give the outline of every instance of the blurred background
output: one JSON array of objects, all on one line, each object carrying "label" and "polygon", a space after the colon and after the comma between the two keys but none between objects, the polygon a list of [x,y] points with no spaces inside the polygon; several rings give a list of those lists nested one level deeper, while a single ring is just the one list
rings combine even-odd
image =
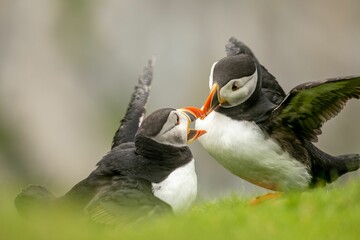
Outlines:
[{"label": "blurred background", "polygon": [[[286,91],[303,82],[321,80],[331,77],[360,74],[360,0],[285,1],[281,0],[266,1],[204,0],[195,1],[74,0],[0,0],[0,187],[24,187],[30,183],[45,185],[57,195],[62,194],[92,171],[95,165],[110,148],[112,138],[126,109],[131,93],[139,75],[151,56],[157,59],[151,96],[148,106],[148,113],[163,107],[201,106],[208,93],[208,77],[212,63],[225,56],[224,47],[229,37],[234,36],[249,46],[263,65],[275,76]],[[263,193],[262,190],[233,176],[206,153],[198,142],[190,145],[196,160],[199,183],[199,194],[201,198],[214,198],[234,192],[244,195]],[[360,153],[360,101],[352,100],[340,115],[326,124],[317,146],[331,154]],[[337,186],[350,179],[360,180],[359,172],[342,177]]]}]

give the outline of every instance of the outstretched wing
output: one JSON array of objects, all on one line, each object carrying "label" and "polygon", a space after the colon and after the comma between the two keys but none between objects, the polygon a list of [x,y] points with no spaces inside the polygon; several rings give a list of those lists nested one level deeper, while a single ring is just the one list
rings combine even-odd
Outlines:
[{"label": "outstretched wing", "polygon": [[92,221],[102,224],[113,225],[131,224],[157,215],[171,212],[171,207],[167,204],[154,196],[152,193],[152,188],[151,183],[145,180],[117,176],[113,180],[112,185],[102,190],[88,205],[85,210],[86,213]]},{"label": "outstretched wing", "polygon": [[144,69],[142,74],[139,78],[138,82],[133,93],[127,110],[125,116],[121,121],[119,129],[116,132],[113,138],[112,147],[113,148],[123,143],[128,142],[133,142],[135,135],[142,120],[145,114],[146,108],[146,104],[149,97],[150,89],[151,84],[153,76],[153,70],[154,60],[149,60],[148,65]]},{"label": "outstretched wing", "polygon": [[360,76],[351,76],[346,77],[334,78],[319,82],[311,82],[302,84],[292,89],[286,97],[272,113],[272,116],[275,121],[282,121],[292,128],[297,134],[313,142],[317,142],[317,135],[322,134],[320,129],[325,122],[338,114],[346,104],[347,100],[353,98],[360,99]]}]

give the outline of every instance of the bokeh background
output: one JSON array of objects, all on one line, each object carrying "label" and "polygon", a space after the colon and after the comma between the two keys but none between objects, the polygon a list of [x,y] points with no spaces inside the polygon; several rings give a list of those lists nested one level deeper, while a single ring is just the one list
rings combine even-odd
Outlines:
[{"label": "bokeh background", "polygon": [[[45,185],[59,196],[89,174],[99,159],[109,150],[112,138],[126,109],[134,84],[150,56],[156,56],[157,61],[148,112],[164,107],[201,106],[208,93],[208,77],[211,64],[224,56],[224,46],[229,37],[233,36],[246,43],[253,51],[260,61],[275,76],[286,91],[303,82],[321,80],[331,77],[360,74],[360,0],[342,0],[293,1],[273,0],[244,1],[226,0],[173,1],[97,0],[0,0],[0,187],[18,187],[33,183]],[[233,176],[206,153],[199,143],[193,143],[191,148],[195,156],[201,198],[214,198],[234,192],[245,195],[261,193],[262,190]],[[317,146],[332,154],[360,152],[360,102],[352,100],[340,115],[326,124]],[[350,179],[360,181],[359,173],[352,173],[335,184],[340,184]]]}]

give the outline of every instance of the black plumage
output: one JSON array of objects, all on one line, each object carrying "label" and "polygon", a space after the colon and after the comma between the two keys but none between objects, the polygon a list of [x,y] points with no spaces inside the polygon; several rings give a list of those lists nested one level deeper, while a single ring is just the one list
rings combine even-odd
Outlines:
[{"label": "black plumage", "polygon": [[[337,156],[332,156],[318,149],[313,143],[317,141],[317,137],[321,132],[322,125],[340,112],[349,99],[360,99],[360,76],[354,76],[335,78],[322,81],[301,84],[294,88],[286,95],[274,77],[262,66],[248,47],[238,40],[231,38],[226,46],[227,57],[220,60],[215,64],[211,73],[213,88],[202,110],[207,116],[213,109],[217,113],[228,117],[232,120],[239,121],[239,129],[254,123],[261,129],[264,139],[257,143],[269,144],[266,139],[274,139],[284,152],[278,154],[288,153],[305,167],[311,176],[310,186],[332,182],[345,173],[357,170],[360,165],[360,156],[356,154],[348,154]],[[251,76],[255,76],[257,70],[257,81],[252,81],[256,86],[253,92],[241,101],[241,95],[237,96],[239,104],[230,104],[222,94],[222,87],[226,90],[226,96],[231,96],[231,101],[235,102],[239,86],[229,90],[228,84],[238,81],[240,85],[245,81],[251,82]],[[254,170],[253,174],[256,178],[253,183],[261,185],[260,175],[265,171],[269,174],[280,170],[282,164],[272,166],[264,159],[254,157],[259,165],[259,173]],[[237,154],[231,154],[228,145],[223,150],[219,144],[219,149],[211,155],[218,157],[220,164],[224,160],[222,156],[239,156],[232,161],[245,161],[248,152],[237,149],[233,149]],[[210,132],[214,125],[210,120],[203,125],[200,121],[199,126]],[[242,169],[237,169],[235,164],[227,164],[225,159],[225,165],[235,168],[230,170],[242,177]],[[264,186],[273,190],[285,190],[277,188],[276,183],[267,182]],[[229,124],[224,122],[224,126],[218,126],[225,133],[231,133],[232,129],[226,129]],[[211,143],[208,139],[203,147],[208,147]],[[267,175],[267,181],[273,177]],[[245,86],[250,91],[250,84]],[[258,146],[250,146],[256,150]],[[271,151],[277,151],[275,146]]]},{"label": "black plumage", "polygon": [[[63,201],[67,201],[76,202],[81,205],[84,206],[97,194],[100,188],[108,185],[111,181],[112,174],[122,174],[126,175],[126,171],[130,171],[131,168],[125,165],[128,162],[123,160],[135,158],[133,152],[135,148],[134,142],[136,133],[146,112],[146,104],[149,97],[150,89],[153,76],[153,60],[149,60],[148,65],[144,68],[143,73],[139,78],[137,86],[136,85],[126,112],[124,118],[120,121],[120,125],[113,138],[111,150],[97,165],[97,169],[92,172],[89,176],[74,186],[70,191],[60,198]],[[113,170],[118,166],[118,171]]]},{"label": "black plumage", "polygon": [[[274,109],[269,120],[265,123],[260,124],[266,129],[270,136],[275,138],[282,144],[283,148],[289,151],[293,156],[309,165],[313,177],[312,181],[312,185],[320,184],[323,181],[330,183],[337,179],[340,176],[350,171],[354,171],[358,169],[360,164],[360,156],[357,154],[349,154],[337,156],[332,156],[320,150],[311,143],[318,141],[318,137],[321,133],[321,128],[325,122],[336,116],[343,108],[348,100],[352,98],[360,99],[360,76],[354,76],[352,77],[346,77],[329,79],[324,81],[304,83],[299,85],[292,89],[282,102]],[[289,140],[285,135],[292,136]],[[286,147],[292,145],[291,147]]]},{"label": "black plumage", "polygon": [[330,79],[324,81],[304,83],[299,85],[292,89],[286,97],[276,108],[272,113],[272,118],[275,121],[284,121],[300,135],[309,140],[317,143],[317,135],[321,134],[321,128],[324,122],[336,116],[343,108],[348,100],[352,98],[359,99],[360,97],[360,76],[349,76],[351,77],[346,77]]},{"label": "black plumage", "polygon": [[185,146],[174,146],[160,143],[152,139],[161,131],[169,116],[176,109],[160,109],[146,117],[139,128],[139,124],[145,113],[145,107],[149,94],[149,90],[152,79],[152,62],[150,61],[139,81],[132,96],[130,103],[124,118],[114,137],[111,151],[107,154],[97,163],[96,168],[90,175],[76,185],[63,196],[58,198],[41,186],[31,186],[23,190],[15,199],[15,204],[20,214],[27,215],[35,212],[30,210],[39,207],[53,207],[68,203],[75,206],[81,212],[85,212],[93,220],[102,223],[118,223],[123,220],[132,221],[148,217],[156,213],[171,212],[172,208],[169,204],[154,196],[152,184],[161,182],[165,179],[176,169],[190,162],[193,158],[189,148]]},{"label": "black plumage", "polygon": [[100,224],[115,225],[124,224],[124,220],[128,223],[134,223],[132,222],[148,218],[154,215],[165,214],[171,212],[171,207],[166,203],[158,198],[153,196],[152,191],[152,186],[150,182],[140,178],[132,178],[117,176],[119,177],[113,177],[112,184],[103,189],[97,194],[86,207],[86,211],[91,220]]},{"label": "black plumage", "polygon": [[[218,111],[232,118],[240,118],[245,120],[249,120],[257,122],[260,122],[268,118],[272,110],[283,100],[286,95],[274,76],[262,65],[259,62],[251,50],[243,43],[232,37],[226,45],[225,48],[228,57],[223,58],[216,64],[215,68],[220,69],[222,70],[216,72],[214,68],[214,74],[213,78],[218,80],[220,86],[223,85],[229,80],[250,75],[257,69],[258,73],[258,77],[260,80],[257,86],[258,90],[245,102],[242,104],[232,108],[233,111],[228,111],[223,108],[219,108]],[[234,64],[234,62],[238,62],[240,64]]]},{"label": "black plumage", "polygon": [[261,84],[262,90],[265,95],[271,102],[275,104],[279,104],[283,99],[286,95],[284,91],[277,81],[275,77],[262,65],[259,62],[249,47],[248,47],[242,42],[233,37],[231,37],[225,47],[225,49],[227,56],[235,56],[241,54],[245,54],[253,58],[253,61],[255,61],[259,67],[260,74],[261,78]]},{"label": "black plumage", "polygon": [[113,138],[112,147],[113,148],[125,142],[133,142],[134,138],[142,119],[144,118],[146,111],[146,104],[148,100],[150,92],[151,84],[153,77],[153,70],[154,60],[149,60],[147,67],[144,68],[143,73],[139,78],[138,83],[135,87],[135,89],[131,97],[131,100],[128,106],[128,108],[124,117],[121,121],[119,129],[116,132]]}]

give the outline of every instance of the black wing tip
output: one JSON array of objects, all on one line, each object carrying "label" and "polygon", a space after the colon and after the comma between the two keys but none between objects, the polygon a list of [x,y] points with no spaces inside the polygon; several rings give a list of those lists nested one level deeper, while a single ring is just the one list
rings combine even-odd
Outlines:
[{"label": "black wing tip", "polygon": [[120,122],[120,126],[117,130],[115,134],[111,145],[111,149],[123,143],[133,141],[140,122],[142,118],[145,114],[146,108],[146,104],[148,99],[152,81],[153,77],[153,69],[155,65],[155,57],[151,57],[148,61],[147,65],[143,69],[142,73],[138,79],[138,83],[136,84],[133,92],[126,112],[123,118]]},{"label": "black wing tip", "polygon": [[229,56],[233,56],[241,54],[246,54],[251,56],[255,58],[255,56],[248,46],[247,46],[241,41],[234,37],[230,37],[227,44],[225,46],[225,51],[228,57]]},{"label": "black wing tip", "polygon": [[139,78],[138,83],[141,86],[150,86],[152,81],[153,75],[153,69],[155,65],[156,61],[156,59],[154,56],[149,59],[147,64],[143,69],[143,71]]},{"label": "black wing tip", "polygon": [[227,55],[228,56],[232,56],[237,55],[241,53],[241,48],[240,46],[244,44],[238,40],[234,37],[230,37],[227,44],[225,46],[225,51]]},{"label": "black wing tip", "polygon": [[244,43],[233,36],[231,36],[228,41],[229,43],[227,44],[237,45],[239,47],[246,45]]}]

